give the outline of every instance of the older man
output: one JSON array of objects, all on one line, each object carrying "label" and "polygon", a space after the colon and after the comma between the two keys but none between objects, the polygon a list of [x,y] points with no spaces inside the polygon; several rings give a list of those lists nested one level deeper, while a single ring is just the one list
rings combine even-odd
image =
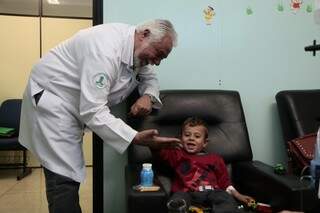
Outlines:
[{"label": "older man", "polygon": [[154,143],[177,143],[179,139],[160,137],[155,129],[146,130],[138,132],[110,113],[109,107],[123,101],[137,85],[141,96],[133,105],[130,113],[134,116],[144,116],[150,113],[152,107],[161,107],[158,82],[151,65],[159,65],[162,59],[166,58],[176,44],[177,36],[172,24],[166,20],[153,20],[134,27],[118,23],[100,25],[81,31],[52,49],[33,67],[28,84],[23,97],[19,142],[37,156],[44,169],[46,179],[47,195],[50,213],[57,212],[81,212],[78,192],[80,183],[85,179],[85,167],[82,148],[82,139],[84,128],[87,127],[93,131],[121,154],[132,143],[147,145]]}]

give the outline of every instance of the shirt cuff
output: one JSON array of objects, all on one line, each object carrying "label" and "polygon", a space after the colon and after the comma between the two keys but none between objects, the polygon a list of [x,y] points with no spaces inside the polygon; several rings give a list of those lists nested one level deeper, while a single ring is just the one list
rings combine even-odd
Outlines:
[{"label": "shirt cuff", "polygon": [[152,103],[152,107],[156,109],[160,109],[162,107],[162,103],[160,99],[158,98],[160,97],[153,96],[155,95],[149,93],[145,93],[144,95],[148,95],[149,96]]},{"label": "shirt cuff", "polygon": [[230,185],[226,188],[226,192],[230,194],[232,194],[232,191],[235,191],[235,188],[231,185]]}]

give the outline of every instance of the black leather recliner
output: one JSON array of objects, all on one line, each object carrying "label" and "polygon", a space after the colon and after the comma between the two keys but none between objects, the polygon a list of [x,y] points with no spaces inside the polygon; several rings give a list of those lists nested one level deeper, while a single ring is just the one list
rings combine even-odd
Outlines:
[{"label": "black leather recliner", "polygon": [[22,169],[22,172],[17,176],[17,180],[20,180],[26,176],[31,173],[31,168],[27,168],[27,152],[26,148],[21,145],[18,140],[20,120],[21,105],[22,101],[21,99],[9,99],[4,101],[1,105],[0,110],[0,127],[5,127],[14,128],[15,130],[14,134],[9,137],[0,137],[0,151],[21,151],[23,155],[22,162],[18,163],[5,164],[1,164],[0,167],[5,169],[12,168]]},{"label": "black leather recliner", "polygon": [[[197,116],[203,118],[207,123],[209,127],[209,143],[206,148],[207,152],[215,152],[221,155],[224,159],[228,167],[233,182],[235,186],[240,192],[254,197],[257,201],[271,204],[274,210],[288,209],[297,210],[301,210],[305,208],[305,201],[301,201],[301,196],[305,193],[309,186],[307,182],[300,182],[297,177],[290,175],[278,175],[273,172],[273,167],[267,165],[259,161],[253,161],[251,148],[245,119],[239,93],[236,91],[214,90],[166,90],[161,92],[160,97],[163,103],[163,108],[160,110],[155,110],[147,117],[140,119],[136,119],[130,118],[128,122],[136,129],[139,130],[154,128],[158,129],[162,136],[179,136],[180,129],[183,121],[188,117],[193,116]],[[164,165],[159,165],[153,157],[149,148],[137,145],[131,145],[128,154],[128,165],[126,168],[126,192],[128,213],[146,212],[161,213],[167,212],[166,205],[169,194],[167,181],[171,174],[170,170]],[[142,162],[152,162],[154,165],[154,170],[156,175],[155,182],[161,186],[160,192],[138,192],[133,190],[133,186],[139,184],[139,173]],[[129,106],[134,102],[129,102]]]},{"label": "black leather recliner", "polygon": [[295,138],[304,136],[304,135],[317,132],[317,131],[320,126],[320,90],[285,90],[277,93],[276,96],[276,100],[283,134],[284,142],[286,142]]},{"label": "black leather recliner", "polygon": [[[308,134],[317,132],[317,131],[320,126],[320,89],[316,90],[287,90],[281,91],[276,94],[276,99],[279,115],[285,146],[288,148],[287,142],[295,138],[301,137]],[[320,212],[320,201],[313,198],[317,196],[315,191],[309,195],[312,197],[306,199],[312,200],[316,202],[309,205],[311,206],[317,206],[315,212]],[[293,169],[296,175],[300,175],[299,171]],[[294,162],[290,162],[290,156],[288,156],[289,164],[291,164]],[[294,168],[294,165],[291,166]]]}]

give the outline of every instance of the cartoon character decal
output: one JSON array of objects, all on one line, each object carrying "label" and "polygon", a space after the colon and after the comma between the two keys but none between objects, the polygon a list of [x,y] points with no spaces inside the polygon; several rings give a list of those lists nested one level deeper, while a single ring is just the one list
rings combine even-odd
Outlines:
[{"label": "cartoon character decal", "polygon": [[291,0],[291,1],[290,5],[293,12],[296,13],[300,10],[303,2],[302,0]]},{"label": "cartoon character decal", "polygon": [[280,1],[277,6],[277,10],[280,12],[283,12],[284,10],[284,6],[282,1]]},{"label": "cartoon character decal", "polygon": [[205,21],[207,25],[211,25],[212,21],[213,21],[213,17],[215,16],[214,8],[210,6],[207,6],[207,8],[203,10],[204,16]]},{"label": "cartoon character decal", "polygon": [[246,8],[246,14],[248,15],[252,15],[253,14],[253,10],[250,6]]},{"label": "cartoon character decal", "polygon": [[306,7],[306,12],[309,13],[313,12],[313,9],[312,4],[308,4]]}]

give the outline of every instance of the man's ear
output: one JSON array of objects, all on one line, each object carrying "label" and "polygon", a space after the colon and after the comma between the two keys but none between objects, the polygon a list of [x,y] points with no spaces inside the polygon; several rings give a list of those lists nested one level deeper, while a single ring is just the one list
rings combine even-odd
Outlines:
[{"label": "man's ear", "polygon": [[143,36],[145,37],[149,37],[151,32],[150,31],[149,29],[145,29],[143,32]]},{"label": "man's ear", "polygon": [[149,37],[151,32],[150,31],[149,29],[145,29],[145,30],[138,33],[137,34],[138,38],[137,36],[139,42],[141,42],[145,39]]}]

